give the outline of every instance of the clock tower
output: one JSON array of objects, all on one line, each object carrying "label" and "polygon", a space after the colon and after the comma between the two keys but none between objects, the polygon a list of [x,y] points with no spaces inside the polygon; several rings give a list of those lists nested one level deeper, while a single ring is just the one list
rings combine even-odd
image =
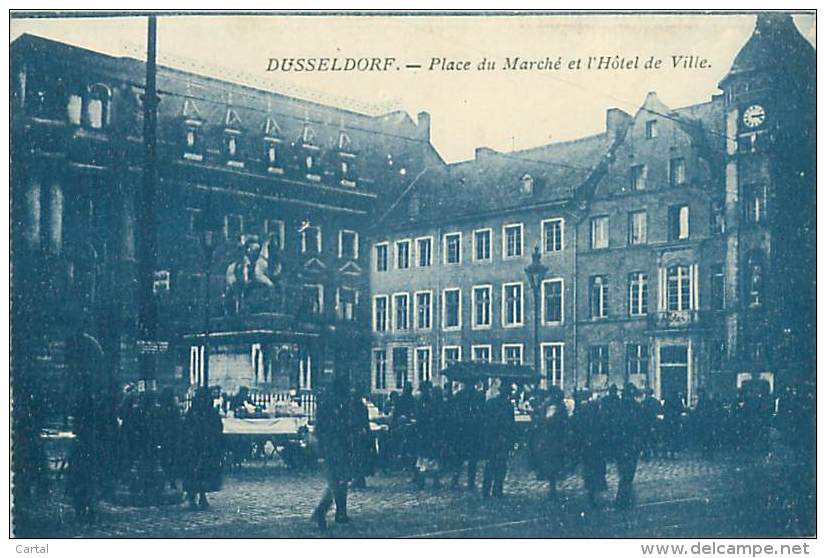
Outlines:
[{"label": "clock tower", "polygon": [[726,167],[726,287],[725,291],[727,363],[732,382],[763,378],[776,388],[815,379],[816,276],[815,115],[815,50],[800,33],[790,14],[759,14],[752,36],[737,55],[731,68],[720,84],[725,99]]}]

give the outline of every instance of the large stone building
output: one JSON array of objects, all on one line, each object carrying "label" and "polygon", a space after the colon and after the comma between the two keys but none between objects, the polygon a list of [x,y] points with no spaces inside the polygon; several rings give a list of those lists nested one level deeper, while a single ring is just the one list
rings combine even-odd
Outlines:
[{"label": "large stone building", "polygon": [[[633,381],[666,396],[681,393],[692,399],[701,388],[730,392],[748,376],[791,383],[814,375],[815,283],[814,52],[787,15],[760,15],[753,34],[708,102],[673,109],[651,92],[634,115],[609,108],[604,133],[507,154],[480,147],[472,161],[446,165],[430,144],[428,114],[421,113],[416,124],[403,112],[369,115],[163,67],[158,68],[159,120],[156,296],[160,339],[170,344],[157,358],[158,379],[183,386],[201,381],[205,332],[209,332],[211,382],[231,390],[244,384],[268,390],[311,389],[334,373],[345,373],[379,393],[433,378],[452,360],[479,360],[534,365],[533,319],[538,314],[542,380],[570,390]],[[142,163],[142,106],[145,65],[26,35],[12,43],[12,176],[13,366],[59,391],[72,381],[73,340],[79,331],[99,344],[106,374],[123,382],[137,379],[137,239]],[[540,289],[538,313],[525,270],[535,246],[549,271]],[[202,240],[203,223],[220,224],[221,238],[211,257]]]},{"label": "large stone building", "polygon": [[[367,271],[366,226],[425,166],[442,162],[429,143],[429,117],[423,112],[415,124],[404,112],[370,116],[159,66],[157,80],[159,98],[157,216],[151,228],[157,232],[158,253],[154,289],[158,310],[158,338],[169,347],[157,356],[157,380],[185,385],[201,381],[209,295],[210,381],[229,390],[248,384],[270,390],[308,389],[332,373],[368,369],[369,359]],[[14,355],[16,369],[26,368],[56,391],[71,381],[76,334],[81,332],[100,347],[105,373],[120,381],[137,380],[137,238],[143,157],[142,135],[144,63],[130,58],[116,58],[25,34],[12,44],[12,210]],[[222,230],[211,258],[201,238],[205,225]]]},{"label": "large stone building", "polygon": [[[628,381],[654,389],[658,396],[694,398],[700,389],[731,393],[746,379],[790,382],[813,374],[815,307],[814,92],[814,53],[787,15],[760,15],[753,34],[720,84],[722,93],[699,105],[673,109],[650,92],[634,116],[612,108],[607,113],[604,134],[507,154],[480,147],[474,160],[436,168],[407,190],[375,227],[371,272],[374,341],[372,388],[380,392],[438,377],[436,371],[455,359],[536,365],[546,383],[599,390]],[[525,271],[535,246],[549,269],[536,309]],[[539,319],[540,363],[534,363],[533,319]]]}]

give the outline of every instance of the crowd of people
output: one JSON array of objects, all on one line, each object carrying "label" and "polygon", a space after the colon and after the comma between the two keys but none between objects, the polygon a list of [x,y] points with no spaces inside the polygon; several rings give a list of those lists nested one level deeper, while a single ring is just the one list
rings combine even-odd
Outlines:
[{"label": "crowd of people", "polygon": [[[348,523],[347,504],[348,487],[363,488],[377,469],[403,471],[415,487],[451,485],[477,491],[480,468],[482,498],[502,498],[510,461],[516,450],[523,453],[536,476],[547,483],[549,501],[556,501],[561,480],[580,472],[590,505],[603,505],[608,464],[615,464],[619,480],[613,503],[617,509],[634,505],[633,483],[639,459],[658,458],[672,459],[691,446],[709,457],[723,447],[768,451],[770,424],[791,444],[803,472],[812,455],[814,394],[789,387],[779,398],[757,391],[740,390],[736,400],[726,401],[700,390],[690,410],[681,394],[661,402],[651,390],[641,390],[628,382],[621,390],[613,384],[603,396],[580,389],[571,401],[555,386],[539,389],[494,381],[450,383],[443,387],[421,381],[415,394],[410,383],[381,403],[390,428],[379,440],[372,431],[365,398],[339,376],[320,396],[310,446],[323,459],[326,487],[312,518],[322,530],[327,527],[326,513],[335,505],[335,522]],[[152,473],[159,463],[164,487],[176,490],[181,487],[192,510],[208,508],[207,494],[220,489],[225,452],[221,417],[210,392],[198,388],[185,414],[170,388],[157,393],[134,389],[122,391],[113,386],[107,389],[81,389],[73,413],[74,442],[69,458],[67,490],[79,520],[94,522],[96,501],[126,485],[137,494],[151,491],[158,481]],[[33,408],[23,396],[17,409]],[[31,455],[42,457],[42,450],[32,446]],[[18,474],[41,478],[22,468]]]}]

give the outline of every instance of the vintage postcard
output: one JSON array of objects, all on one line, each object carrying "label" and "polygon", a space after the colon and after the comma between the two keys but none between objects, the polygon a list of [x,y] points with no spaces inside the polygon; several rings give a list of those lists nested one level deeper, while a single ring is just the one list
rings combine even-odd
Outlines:
[{"label": "vintage postcard", "polygon": [[[634,543],[637,554],[807,554],[809,541],[762,539],[815,537],[816,277],[816,24],[813,12],[367,12],[153,13],[13,11],[10,16],[11,527],[17,553],[49,553],[64,538],[691,538],[678,548]],[[740,549],[726,540],[732,537],[756,540]]]}]

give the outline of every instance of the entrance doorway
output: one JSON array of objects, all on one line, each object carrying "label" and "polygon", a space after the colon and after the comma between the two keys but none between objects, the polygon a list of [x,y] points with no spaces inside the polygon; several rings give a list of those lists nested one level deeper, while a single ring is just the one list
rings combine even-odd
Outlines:
[{"label": "entrance doorway", "polygon": [[664,345],[660,347],[659,361],[660,383],[660,397],[664,400],[671,400],[680,397],[687,400],[688,390],[688,347],[685,345]]}]

